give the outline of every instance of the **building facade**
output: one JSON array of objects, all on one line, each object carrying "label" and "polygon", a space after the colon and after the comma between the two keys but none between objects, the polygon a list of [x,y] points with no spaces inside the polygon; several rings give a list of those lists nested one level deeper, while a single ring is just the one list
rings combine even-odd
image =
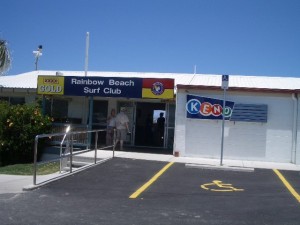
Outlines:
[{"label": "building facade", "polygon": [[[253,160],[275,162],[290,162],[299,164],[300,157],[297,142],[299,122],[298,115],[299,102],[295,94],[289,93],[258,91],[230,91],[229,89],[225,99],[234,103],[233,111],[230,119],[225,120],[224,131],[224,146],[223,148],[224,158],[231,159]],[[222,120],[202,118],[203,119],[187,118],[187,96],[203,96],[214,99],[223,99],[223,94],[221,90],[198,90],[181,87],[177,89],[175,136],[175,141],[174,150],[179,151],[181,155],[213,158],[219,158],[221,153],[222,127]]]},{"label": "building facade", "polygon": [[[6,76],[0,77],[0,98],[9,101],[13,104],[29,103],[40,97],[44,99],[46,112],[55,118],[55,123],[68,123],[86,125],[91,129],[106,128],[106,119],[112,109],[119,111],[122,107],[126,107],[129,118],[132,135],[128,136],[127,145],[129,146],[165,149],[167,154],[192,157],[220,158],[222,134],[222,111],[224,92],[221,88],[221,75],[185,74],[98,72],[89,72],[88,77],[91,82],[95,81],[94,87],[80,85],[80,81],[86,84],[83,71],[61,71],[67,81],[71,77],[78,78],[76,86],[68,87],[67,94],[47,94],[39,93],[38,78],[45,76],[56,77],[56,71],[34,71],[14,76]],[[299,120],[299,104],[298,95],[300,88],[300,78],[292,78],[241,76],[230,76],[229,87],[226,91],[226,106],[224,111],[228,110],[228,115],[225,114],[223,151],[225,159],[232,159],[253,160],[275,162],[289,162],[300,165]],[[127,94],[138,88],[129,81],[140,82],[140,79],[151,79],[152,84],[162,79],[174,79],[174,98],[151,96],[146,98]],[[96,82],[100,77],[104,79],[113,78],[119,86],[111,89]],[[159,134],[157,120],[161,112],[165,118],[165,124],[162,135]],[[82,90],[87,91],[88,95],[78,94],[79,85]],[[99,94],[104,88],[108,95]],[[121,91],[125,95],[114,95]],[[122,89],[120,81],[126,88]]]}]

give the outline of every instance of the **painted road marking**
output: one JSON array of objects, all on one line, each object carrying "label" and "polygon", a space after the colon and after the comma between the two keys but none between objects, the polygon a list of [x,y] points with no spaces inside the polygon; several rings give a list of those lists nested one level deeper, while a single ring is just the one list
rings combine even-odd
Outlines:
[{"label": "painted road marking", "polygon": [[280,172],[279,170],[275,169],[272,170],[275,172],[275,173],[280,179],[286,187],[290,192],[296,199],[300,204],[300,196],[290,184]]},{"label": "painted road marking", "polygon": [[201,185],[201,189],[202,188],[206,190],[220,192],[227,192],[240,191],[244,191],[244,189],[241,189],[233,187],[232,184],[228,184],[222,183],[223,182],[219,180],[215,180],[211,182],[213,183],[208,183]]},{"label": "painted road marking", "polygon": [[143,192],[159,178],[162,174],[174,164],[174,162],[171,162],[169,163],[165,166],[156,174],[147,182],[131,195],[129,197],[130,199],[134,199],[136,198]]}]

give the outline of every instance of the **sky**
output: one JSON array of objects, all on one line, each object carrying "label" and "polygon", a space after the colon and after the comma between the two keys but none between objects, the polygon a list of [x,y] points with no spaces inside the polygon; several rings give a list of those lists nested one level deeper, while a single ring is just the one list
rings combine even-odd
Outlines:
[{"label": "sky", "polygon": [[33,52],[39,45],[43,45],[43,51],[38,63],[38,70],[71,71],[84,71],[85,67],[86,33],[90,33],[89,57],[88,70],[93,71],[182,73],[194,73],[196,68],[196,73],[203,74],[215,74],[300,77],[300,0],[294,0],[62,0],[1,0],[0,29],[0,39],[7,40],[12,58],[12,66],[7,75],[15,75],[35,70],[35,60]]}]

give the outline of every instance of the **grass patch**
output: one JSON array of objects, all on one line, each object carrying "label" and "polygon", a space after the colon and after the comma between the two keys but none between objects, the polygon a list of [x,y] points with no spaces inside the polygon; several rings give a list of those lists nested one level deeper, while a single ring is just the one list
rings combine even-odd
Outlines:
[{"label": "grass patch", "polygon": [[[10,165],[2,167],[0,167],[0,174],[17,175],[33,175],[33,164],[17,164],[13,165]],[[45,175],[54,173],[59,171],[59,162],[52,162],[50,163],[45,164],[41,165],[38,165],[37,170],[37,174],[40,175]]]}]

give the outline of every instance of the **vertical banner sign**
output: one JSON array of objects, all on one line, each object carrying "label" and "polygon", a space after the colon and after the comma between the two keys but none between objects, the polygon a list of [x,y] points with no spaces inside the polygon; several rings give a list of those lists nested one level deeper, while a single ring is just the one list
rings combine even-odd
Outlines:
[{"label": "vertical banner sign", "polygon": [[[223,120],[223,100],[193,95],[187,95],[187,101],[186,106],[187,118],[198,119]],[[233,109],[234,105],[234,102],[230,101],[226,101],[224,113],[224,118],[225,120],[229,120],[232,114]]]}]

